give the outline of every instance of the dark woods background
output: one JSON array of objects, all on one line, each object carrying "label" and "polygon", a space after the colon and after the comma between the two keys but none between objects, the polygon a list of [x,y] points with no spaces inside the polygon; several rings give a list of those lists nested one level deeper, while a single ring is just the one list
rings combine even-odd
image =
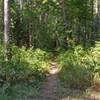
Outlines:
[{"label": "dark woods background", "polygon": [[[95,41],[99,40],[99,26],[100,28],[99,21],[99,1],[97,0],[66,0],[68,1],[62,0],[11,0],[9,4],[10,8],[10,31],[9,35],[11,43],[20,47],[24,46],[28,48],[30,47],[37,48],[47,48],[49,49],[60,48],[58,47],[66,49],[71,48],[72,48],[76,45],[80,44],[87,47],[95,44]],[[3,36],[3,0],[0,0],[0,24],[1,22],[0,28],[1,32],[0,34],[2,38]],[[2,42],[3,40],[3,38],[0,39]]]}]

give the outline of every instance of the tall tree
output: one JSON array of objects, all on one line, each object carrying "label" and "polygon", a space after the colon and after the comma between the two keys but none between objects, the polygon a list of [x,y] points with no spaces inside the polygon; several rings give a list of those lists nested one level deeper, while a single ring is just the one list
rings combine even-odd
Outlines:
[{"label": "tall tree", "polygon": [[94,0],[94,16],[93,20],[94,18],[93,25],[94,29],[93,27],[94,40],[96,40],[98,36],[98,26],[99,22],[98,18],[99,10],[99,0]]},{"label": "tall tree", "polygon": [[96,38],[97,38],[98,32],[98,20],[99,8],[99,0],[95,0],[94,5],[94,33]]},{"label": "tall tree", "polygon": [[9,54],[10,53],[9,46],[9,42],[11,41],[9,41],[10,27],[10,7],[9,3],[10,5],[10,0],[4,0],[4,46],[5,56],[5,60],[8,61],[10,59]]}]

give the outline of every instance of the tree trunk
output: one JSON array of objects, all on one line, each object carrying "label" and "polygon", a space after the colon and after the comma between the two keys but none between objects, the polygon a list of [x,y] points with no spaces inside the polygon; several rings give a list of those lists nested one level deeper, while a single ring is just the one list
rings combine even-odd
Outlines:
[{"label": "tree trunk", "polygon": [[22,10],[24,0],[17,0],[17,1],[20,6],[20,10]]},{"label": "tree trunk", "polygon": [[10,27],[10,8],[9,3],[10,5],[10,0],[4,0],[4,48],[5,56],[4,54],[5,58],[5,61],[7,61],[11,58],[9,56],[10,52],[9,41],[10,43],[9,39]]},{"label": "tree trunk", "polygon": [[99,20],[98,16],[99,14],[99,1],[97,0],[96,1],[95,14],[94,22],[95,24],[96,36],[96,40],[98,37],[98,32]]},{"label": "tree trunk", "polygon": [[94,2],[94,11],[93,16],[94,14],[93,19],[93,37],[94,41],[97,39],[98,35],[98,23],[99,25],[98,14],[99,13],[98,2],[100,1],[96,0]]},{"label": "tree trunk", "polygon": [[[64,30],[66,33],[67,25],[66,13],[65,4],[65,0],[61,0],[61,2],[62,6],[61,4],[63,16],[64,28]],[[64,39],[64,48],[68,49],[66,48],[68,48],[68,43],[67,38],[68,40],[68,35],[66,35]]]}]

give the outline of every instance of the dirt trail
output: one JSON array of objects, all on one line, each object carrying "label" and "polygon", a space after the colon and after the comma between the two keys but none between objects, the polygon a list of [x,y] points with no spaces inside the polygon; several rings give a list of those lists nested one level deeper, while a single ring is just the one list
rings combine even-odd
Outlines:
[{"label": "dirt trail", "polygon": [[83,96],[83,92],[81,90],[77,90],[69,88],[63,87],[63,84],[62,86],[58,76],[59,70],[58,70],[56,58],[53,58],[51,64],[50,72],[48,76],[47,75],[46,80],[47,81],[43,82],[42,89],[41,89],[36,97],[32,97],[34,96],[28,98],[27,100],[100,100],[100,99],[96,98],[95,98],[92,96],[85,97]]},{"label": "dirt trail", "polygon": [[28,100],[78,100],[74,98],[75,99],[71,99],[69,96],[69,95],[73,95],[73,94],[77,95],[78,92],[78,95],[80,91],[76,91],[75,89],[75,91],[68,88],[63,88],[60,83],[59,77],[58,76],[59,70],[58,70],[56,58],[53,58],[51,64],[50,72],[48,76],[47,75],[46,80],[47,81],[43,82],[42,88],[38,94],[38,96],[29,98]]},{"label": "dirt trail", "polygon": [[58,73],[57,62],[56,63],[55,58],[51,63],[50,74],[47,76],[46,81],[45,83],[44,81],[43,90],[42,89],[40,94],[41,100],[59,100],[59,98],[57,95],[58,90],[57,92],[59,80],[57,73]]}]

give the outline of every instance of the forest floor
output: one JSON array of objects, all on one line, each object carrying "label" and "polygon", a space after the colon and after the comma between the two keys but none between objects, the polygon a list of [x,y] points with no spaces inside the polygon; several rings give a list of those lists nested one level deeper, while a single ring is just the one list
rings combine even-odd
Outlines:
[{"label": "forest floor", "polygon": [[[95,100],[100,100],[100,92],[97,92],[90,89],[86,91],[81,91],[83,90],[69,88],[64,86],[62,82],[60,81],[59,76],[59,70],[57,66],[57,62],[55,57],[53,60],[52,58],[50,72],[47,76],[45,81],[41,83],[40,83],[38,90],[33,88],[28,84],[23,83],[22,85],[20,84],[15,85],[11,88],[15,91],[14,92],[10,92],[10,96],[9,99],[8,99],[8,95],[7,97],[2,95],[0,95],[0,100]],[[34,92],[35,90],[36,92],[36,93]],[[66,84],[67,86],[67,83]]]},{"label": "forest floor", "polygon": [[62,85],[58,76],[59,71],[57,66],[57,62],[55,58],[54,58],[51,63],[50,73],[47,77],[45,82],[43,83],[42,88],[38,94],[37,97],[33,98],[35,97],[28,97],[28,100],[100,100],[100,93],[95,92],[94,94],[94,92],[92,93],[88,96],[84,96],[84,92],[78,89],[77,90],[64,87],[63,84]]},{"label": "forest floor", "polygon": [[50,73],[47,77],[45,82],[43,82],[42,87],[37,96],[36,97],[32,96],[27,97],[27,100],[100,100],[100,96],[99,93],[95,95],[95,93],[90,93],[92,94],[88,96],[84,96],[84,92],[81,90],[77,89],[77,90],[69,88],[63,86],[63,83],[62,85],[58,76],[59,71],[57,66],[57,62],[56,59],[53,59],[51,64]]}]

